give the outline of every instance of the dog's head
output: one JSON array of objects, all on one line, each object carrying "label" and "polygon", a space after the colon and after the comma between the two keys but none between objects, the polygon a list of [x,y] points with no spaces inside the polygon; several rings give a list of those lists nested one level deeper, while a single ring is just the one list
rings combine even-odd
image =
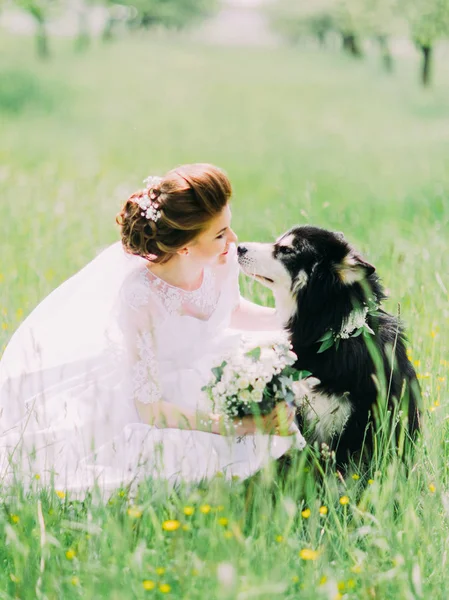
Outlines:
[{"label": "dog's head", "polygon": [[271,289],[276,299],[276,305],[286,323],[295,315],[307,308],[308,315],[322,311],[333,313],[335,306],[345,300],[350,313],[354,304],[353,297],[355,293],[363,302],[363,281],[375,285],[378,277],[372,276],[376,268],[367,262],[351,247],[342,234],[311,226],[297,226],[286,232],[274,243],[241,243],[238,247],[238,261],[243,272]]}]

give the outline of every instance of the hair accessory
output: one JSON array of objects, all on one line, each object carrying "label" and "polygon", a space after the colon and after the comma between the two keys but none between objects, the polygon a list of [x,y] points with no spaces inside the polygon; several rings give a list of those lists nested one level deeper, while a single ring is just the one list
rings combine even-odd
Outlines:
[{"label": "hair accessory", "polygon": [[141,215],[152,221],[157,222],[161,216],[160,204],[157,200],[160,194],[159,190],[154,189],[161,183],[162,179],[163,178],[155,176],[150,176],[144,180],[146,187],[143,193],[142,197],[136,198],[135,201],[142,210]]}]

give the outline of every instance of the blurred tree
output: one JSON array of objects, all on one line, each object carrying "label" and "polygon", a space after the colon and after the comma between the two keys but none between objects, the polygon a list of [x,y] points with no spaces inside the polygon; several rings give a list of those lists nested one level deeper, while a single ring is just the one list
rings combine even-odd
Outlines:
[{"label": "blurred tree", "polygon": [[50,56],[47,28],[47,23],[50,15],[56,6],[57,0],[16,0],[16,4],[32,16],[36,24],[36,45],[37,55],[42,59],[46,59]]},{"label": "blurred tree", "polygon": [[109,0],[111,5],[110,18],[106,26],[103,37],[110,40],[114,28],[119,21],[123,21],[123,10],[119,9],[126,7],[127,20],[135,27],[142,27],[148,29],[155,26],[159,26],[178,29],[188,26],[198,20],[207,16],[217,9],[220,0]]},{"label": "blurred tree", "polygon": [[333,10],[335,25],[342,37],[342,48],[351,55],[357,58],[363,57],[363,52],[360,41],[360,38],[365,28],[365,14],[363,2],[355,0],[334,0]]},{"label": "blurred tree", "polygon": [[321,46],[325,44],[327,34],[334,29],[333,17],[331,8],[332,4],[332,0],[317,0],[312,4],[296,0],[276,0],[278,1],[270,5],[265,9],[276,30],[286,39],[291,43],[296,44],[303,38],[311,35],[317,39]]},{"label": "blurred tree", "polygon": [[393,57],[390,48],[390,38],[402,30],[402,20],[397,0],[359,0],[363,8],[365,34],[375,39],[378,43],[384,67],[386,71],[391,72],[393,69]]},{"label": "blurred tree", "polygon": [[343,50],[355,57],[361,57],[363,53],[359,39],[363,27],[362,12],[360,8],[360,3],[356,0],[315,0],[311,2],[304,0],[279,0],[268,9],[276,29],[288,39],[293,42],[297,42],[302,38],[311,35],[317,39],[320,45],[324,45],[327,34],[331,31],[337,32],[341,37]]},{"label": "blurred tree", "polygon": [[89,46],[91,41],[90,36],[88,15],[95,0],[79,0],[72,2],[72,8],[76,11],[78,23],[78,30],[74,45],[76,51],[81,52],[85,51]]},{"label": "blurred tree", "polygon": [[437,41],[449,35],[449,0],[399,0],[399,3],[409,24],[411,36],[417,46],[422,54],[421,81],[424,86],[429,86],[431,81],[433,56],[435,44]]}]

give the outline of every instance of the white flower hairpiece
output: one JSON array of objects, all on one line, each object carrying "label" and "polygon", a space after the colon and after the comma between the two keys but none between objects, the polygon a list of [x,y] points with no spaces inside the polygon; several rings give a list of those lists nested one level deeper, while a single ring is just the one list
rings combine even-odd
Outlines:
[{"label": "white flower hairpiece", "polygon": [[154,188],[160,184],[162,180],[162,177],[150,176],[144,180],[146,187],[142,197],[135,199],[138,206],[142,209],[141,216],[145,216],[149,220],[157,222],[161,216],[160,205],[157,199],[159,194],[156,194]]}]

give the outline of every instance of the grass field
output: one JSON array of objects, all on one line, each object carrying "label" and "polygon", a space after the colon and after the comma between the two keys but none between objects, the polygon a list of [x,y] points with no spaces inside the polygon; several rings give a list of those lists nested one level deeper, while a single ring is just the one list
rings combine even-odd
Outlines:
[{"label": "grass field", "polygon": [[[233,216],[239,239],[270,240],[292,224],[307,222],[342,231],[376,265],[390,294],[386,307],[396,313],[398,304],[409,331],[410,351],[424,389],[424,436],[408,478],[399,463],[381,464],[374,475],[354,470],[343,480],[330,468],[322,482],[316,481],[301,460],[285,487],[266,474],[254,481],[249,492],[242,482],[227,483],[219,477],[205,486],[171,495],[149,483],[132,502],[120,490],[107,506],[82,506],[52,491],[9,499],[0,510],[0,598],[177,598],[185,600],[216,599],[301,600],[446,598],[449,585],[448,383],[449,369],[449,176],[448,163],[449,115],[449,69],[440,66],[434,91],[419,90],[414,61],[400,63],[396,76],[386,77],[375,62],[353,63],[339,55],[295,49],[234,49],[208,48],[162,38],[123,40],[76,56],[65,41],[55,45],[55,58],[46,65],[35,61],[30,39],[0,37],[0,248],[0,348],[14,329],[41,298],[118,236],[113,220],[122,200],[149,174],[159,174],[182,162],[208,161],[225,168],[234,185]],[[242,281],[243,292],[260,302],[273,302],[262,289]],[[180,527],[170,532],[161,528],[164,520],[180,521]]]}]

